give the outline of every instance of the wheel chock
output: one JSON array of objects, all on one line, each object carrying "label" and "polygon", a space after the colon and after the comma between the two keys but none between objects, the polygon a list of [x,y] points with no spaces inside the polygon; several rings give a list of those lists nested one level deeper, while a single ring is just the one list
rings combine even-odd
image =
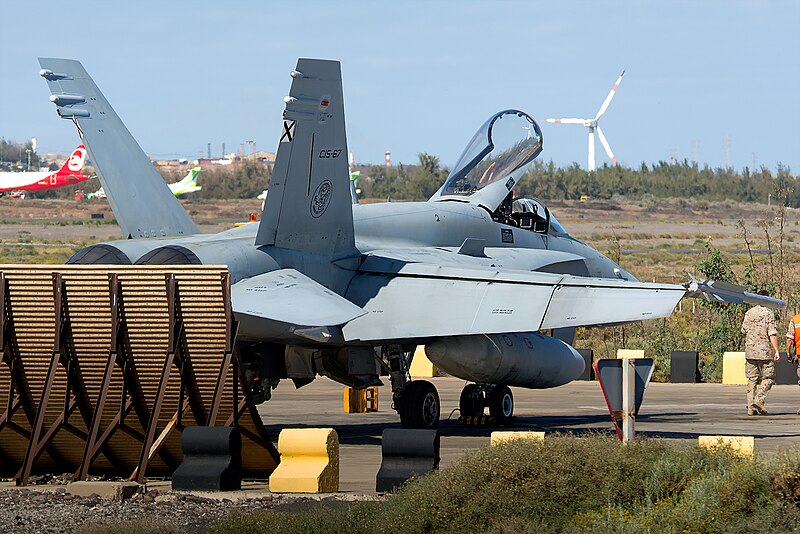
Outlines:
[{"label": "wheel chock", "polygon": [[700,447],[712,450],[725,447],[729,447],[735,455],[745,458],[754,459],[754,436],[698,436],[698,443]]},{"label": "wheel chock", "polygon": [[531,431],[492,431],[490,438],[490,446],[496,446],[502,443],[518,440],[544,441],[545,436],[545,432]]},{"label": "wheel chock", "polygon": [[355,413],[378,412],[378,387],[373,387],[359,389],[348,387],[344,387],[344,413]]},{"label": "wheel chock", "polygon": [[238,428],[232,427],[189,426],[183,430],[181,441],[183,454],[183,461],[174,472],[172,476],[172,490],[182,490],[232,491],[241,489],[241,439]]},{"label": "wheel chock", "polygon": [[280,463],[269,479],[269,490],[274,493],[333,493],[339,490],[339,444],[337,432],[331,428],[311,428],[309,429],[285,429],[281,431],[278,440],[278,450],[280,454]]},{"label": "wheel chock", "polygon": [[748,383],[745,373],[745,352],[723,352],[722,384],[733,385],[744,385]]},{"label": "wheel chock", "polygon": [[479,416],[460,416],[458,420],[459,424],[467,426],[492,426],[497,424],[496,418],[492,416],[481,415]]},{"label": "wheel chock", "polygon": [[437,430],[417,429],[385,429],[382,435],[382,463],[376,477],[376,492],[391,492],[414,476],[424,475],[438,468],[440,457],[440,438]]}]

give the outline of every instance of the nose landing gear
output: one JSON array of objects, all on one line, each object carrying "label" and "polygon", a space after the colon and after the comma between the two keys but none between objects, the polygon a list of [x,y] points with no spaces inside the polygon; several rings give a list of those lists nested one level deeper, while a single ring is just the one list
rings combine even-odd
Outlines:
[{"label": "nose landing gear", "polygon": [[514,403],[513,396],[509,387],[505,385],[477,384],[468,384],[463,389],[460,396],[459,405],[461,416],[482,416],[486,408],[498,424],[502,425],[509,424],[513,418]]}]

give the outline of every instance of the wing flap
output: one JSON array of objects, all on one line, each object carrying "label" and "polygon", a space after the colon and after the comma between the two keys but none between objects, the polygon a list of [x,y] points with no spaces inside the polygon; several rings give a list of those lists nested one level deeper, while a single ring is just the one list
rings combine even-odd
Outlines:
[{"label": "wing flap", "polygon": [[421,264],[408,264],[397,268],[395,274],[360,273],[353,280],[346,296],[351,301],[365,310],[366,314],[349,322],[342,330],[346,340],[370,341],[490,333],[536,331],[541,329],[621,323],[668,316],[686,291],[682,286],[520,271],[492,271]]},{"label": "wing flap", "polygon": [[638,321],[666,317],[670,316],[678,302],[685,296],[685,290],[680,286],[638,283],[614,284],[591,284],[581,285],[573,280],[556,287],[541,326],[542,329],[584,326],[595,326]]}]

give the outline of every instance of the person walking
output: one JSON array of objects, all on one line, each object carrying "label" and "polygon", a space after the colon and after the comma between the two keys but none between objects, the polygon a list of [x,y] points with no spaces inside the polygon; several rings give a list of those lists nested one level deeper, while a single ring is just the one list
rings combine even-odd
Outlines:
[{"label": "person walking", "polygon": [[757,305],[748,310],[745,314],[741,330],[745,337],[745,374],[748,380],[747,401],[747,415],[757,415],[768,415],[765,405],[767,395],[774,383],[775,371],[775,363],[780,359],[775,318],[773,312],[761,305]]},{"label": "person walking", "polygon": [[[786,347],[787,357],[789,361],[797,365],[796,371],[798,379],[798,385],[800,385],[800,313],[793,316],[790,320],[786,335]],[[800,408],[796,413],[800,416]]]}]

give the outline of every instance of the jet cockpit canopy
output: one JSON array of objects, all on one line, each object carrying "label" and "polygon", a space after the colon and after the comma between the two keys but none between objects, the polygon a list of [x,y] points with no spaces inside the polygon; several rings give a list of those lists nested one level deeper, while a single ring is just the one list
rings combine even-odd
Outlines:
[{"label": "jet cockpit canopy", "polygon": [[488,119],[475,134],[460,157],[441,189],[430,200],[465,200],[470,197],[469,201],[481,204],[491,211],[496,208],[525,172],[528,166],[541,152],[543,139],[541,131],[537,123],[526,113],[516,110],[506,110],[497,113]]}]

